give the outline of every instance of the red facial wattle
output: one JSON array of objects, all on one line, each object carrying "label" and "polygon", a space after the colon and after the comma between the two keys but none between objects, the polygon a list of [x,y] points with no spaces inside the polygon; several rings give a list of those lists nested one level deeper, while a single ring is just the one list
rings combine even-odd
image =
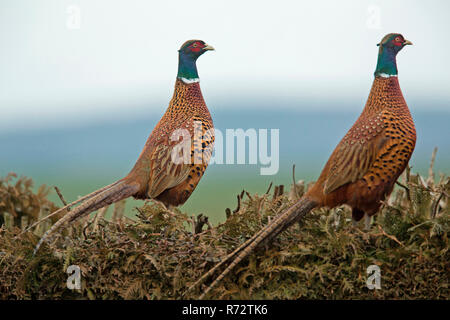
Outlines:
[{"label": "red facial wattle", "polygon": [[396,46],[402,46],[404,42],[404,40],[405,39],[398,37],[393,40],[393,44]]},{"label": "red facial wattle", "polygon": [[199,42],[197,42],[192,45],[191,46],[191,51],[194,52],[200,52],[203,47],[204,49],[205,45]]}]

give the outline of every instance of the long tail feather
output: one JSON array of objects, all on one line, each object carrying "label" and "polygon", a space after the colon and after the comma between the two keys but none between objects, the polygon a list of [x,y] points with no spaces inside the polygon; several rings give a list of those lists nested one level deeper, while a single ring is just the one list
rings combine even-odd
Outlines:
[{"label": "long tail feather", "polygon": [[[209,293],[234,267],[244,259],[260,244],[265,241],[270,241],[301,218],[303,216],[308,213],[317,206],[317,203],[307,198],[302,198],[295,204],[281,214],[273,221],[254,236],[248,240],[231,254],[230,256],[235,258],[227,267],[211,284],[202,294],[198,299],[203,299],[205,295]],[[209,272],[205,275],[208,276],[213,272]],[[200,279],[204,279],[207,277],[203,277]],[[215,270],[218,268],[212,268]]]},{"label": "long tail feather", "polygon": [[48,219],[77,204],[81,202],[91,198],[100,193],[118,184],[122,180],[119,180],[109,185],[95,191],[78,199],[78,200],[72,202],[57,210],[43,218],[37,221],[27,228],[21,233],[23,233],[27,232],[39,224]]},{"label": "long tail feather", "polygon": [[135,194],[139,190],[139,186],[136,184],[128,184],[125,182],[121,181],[112,187],[96,194],[95,196],[91,197],[82,203],[60,219],[42,236],[35,248],[33,254],[37,254],[36,253],[42,244],[50,235],[61,227],[66,223],[70,223],[81,217],[86,215],[96,210],[131,196]]},{"label": "long tail feather", "polygon": [[[185,291],[183,295],[187,294],[189,292],[211,275],[219,268],[225,263],[227,262],[234,257],[256,239],[264,230],[264,228],[256,233],[249,239],[247,240],[232,252],[229,254],[211,269],[200,278]],[[267,227],[271,225],[280,219],[280,218],[284,216],[282,212],[272,220],[269,225],[265,226]]]}]

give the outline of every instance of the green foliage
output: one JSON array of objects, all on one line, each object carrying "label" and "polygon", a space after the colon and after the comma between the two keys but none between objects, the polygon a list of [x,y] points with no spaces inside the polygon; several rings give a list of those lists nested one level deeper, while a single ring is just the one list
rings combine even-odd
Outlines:
[{"label": "green foliage", "polygon": [[[449,178],[443,177],[436,184],[433,179],[425,179],[408,173],[407,177],[384,204],[369,232],[352,226],[350,210],[346,207],[314,210],[299,223],[283,233],[269,246],[259,248],[255,253],[240,263],[209,295],[210,299],[449,299],[448,277],[450,268],[448,247],[449,217],[448,197],[450,186]],[[0,230],[0,299],[164,299],[197,298],[204,289],[203,285],[182,297],[187,288],[225,256],[260,229],[297,199],[305,191],[297,186],[297,190],[288,196],[277,190],[275,195],[240,195],[238,209],[228,211],[228,219],[218,226],[202,230],[208,220],[194,219],[179,211],[171,212],[158,204],[149,202],[136,210],[137,221],[122,216],[109,221],[100,216],[84,219],[73,227],[67,235],[59,235],[32,257],[32,251],[39,237],[30,232],[21,234],[20,228],[3,226]],[[66,286],[67,275],[65,271],[72,264],[78,265],[82,272],[82,290],[69,290]],[[369,290],[366,285],[367,267],[374,264],[381,267],[381,290]],[[16,188],[5,188],[10,178],[2,179],[0,203],[17,196]],[[26,197],[16,197],[25,210],[34,210],[35,204]]]}]

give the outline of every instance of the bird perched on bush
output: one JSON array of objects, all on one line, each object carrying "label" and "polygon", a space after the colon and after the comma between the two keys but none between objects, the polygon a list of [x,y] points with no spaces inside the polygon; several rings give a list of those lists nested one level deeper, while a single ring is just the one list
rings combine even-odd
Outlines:
[{"label": "bird perched on bush", "polygon": [[165,113],[151,133],[135,165],[128,175],[122,179],[79,199],[56,211],[53,215],[81,202],[80,204],[55,223],[42,237],[35,248],[35,253],[48,236],[62,226],[105,206],[132,196],[137,199],[155,199],[167,206],[178,206],[184,203],[190,196],[199,182],[209,162],[213,147],[214,140],[213,123],[208,109],[205,103],[200,89],[196,61],[204,52],[215,49],[200,40],[189,40],[182,45],[179,51],[179,57],[178,72],[173,97]]},{"label": "bird perched on bush", "polygon": [[414,149],[416,140],[416,133],[413,121],[399,85],[397,74],[396,56],[403,47],[412,43],[404,38],[401,34],[387,34],[379,44],[378,61],[375,72],[375,78],[365,107],[361,115],[337,146],[326,164],[317,181],[299,201],[278,216],[269,224],[233,252],[196,282],[191,288],[211,275],[216,270],[228,260],[235,258],[203,294],[201,298],[236,265],[252,252],[260,243],[269,241],[313,209],[319,207],[334,207],[345,204],[349,205],[352,209],[352,217],[354,221],[358,221],[364,217],[369,221],[369,217],[376,214],[381,205],[381,201],[392,192],[395,182],[406,167]]}]

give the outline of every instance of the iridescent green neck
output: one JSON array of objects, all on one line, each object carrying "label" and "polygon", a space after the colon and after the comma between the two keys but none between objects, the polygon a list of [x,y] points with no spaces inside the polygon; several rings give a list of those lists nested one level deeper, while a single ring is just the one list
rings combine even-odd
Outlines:
[{"label": "iridescent green neck", "polygon": [[377,66],[375,72],[375,76],[382,76],[386,77],[393,76],[397,76],[398,72],[396,62],[396,52],[389,48],[380,48],[380,53],[379,51]]},{"label": "iridescent green neck", "polygon": [[179,56],[179,61],[177,78],[179,78],[186,82],[194,82],[198,81],[199,78],[197,70],[196,63],[197,57],[195,57],[189,56],[180,51]]}]

